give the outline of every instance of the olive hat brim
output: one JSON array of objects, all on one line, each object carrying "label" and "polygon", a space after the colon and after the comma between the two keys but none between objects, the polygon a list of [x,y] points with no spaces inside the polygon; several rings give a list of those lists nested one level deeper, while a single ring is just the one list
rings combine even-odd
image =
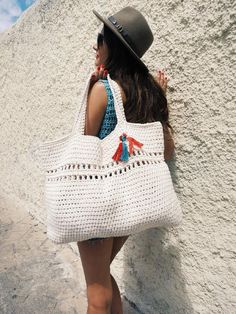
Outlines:
[{"label": "olive hat brim", "polygon": [[117,30],[114,26],[108,19],[101,16],[97,11],[93,9],[92,11],[96,16],[99,20],[100,20],[116,35],[125,46],[131,53],[142,66],[146,69],[147,69],[147,67],[137,54],[134,51],[126,41],[123,37]]}]

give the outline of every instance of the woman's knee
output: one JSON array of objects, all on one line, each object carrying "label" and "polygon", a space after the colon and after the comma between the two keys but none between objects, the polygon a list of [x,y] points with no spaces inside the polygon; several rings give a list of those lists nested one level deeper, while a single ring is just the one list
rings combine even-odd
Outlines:
[{"label": "woman's knee", "polygon": [[98,284],[94,283],[87,288],[87,293],[88,307],[99,312],[100,311],[108,311],[111,309],[112,299],[112,292],[113,294],[112,287],[112,283],[110,283],[109,287],[104,287]]}]

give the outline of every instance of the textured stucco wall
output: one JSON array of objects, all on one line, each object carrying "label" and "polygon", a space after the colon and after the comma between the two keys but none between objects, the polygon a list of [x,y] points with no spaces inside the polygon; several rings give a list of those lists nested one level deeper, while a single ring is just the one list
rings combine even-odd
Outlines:
[{"label": "textured stucco wall", "polygon": [[[143,11],[153,31],[155,39],[150,49],[143,58],[153,73],[157,67],[164,68],[170,79],[168,93],[171,123],[175,130],[176,156],[168,163],[174,183],[184,211],[184,220],[181,226],[168,230],[152,229],[131,237],[111,266],[123,293],[134,308],[133,313],[157,314],[200,313],[204,314],[225,313],[235,313],[236,297],[235,281],[236,277],[235,246],[235,162],[235,95],[234,91],[235,53],[233,42],[235,11],[232,0],[200,1],[133,1],[128,3]],[[27,151],[33,141],[50,140],[68,133],[73,125],[81,88],[89,68],[93,69],[94,57],[92,47],[101,24],[92,13],[93,7],[105,15],[109,15],[127,5],[127,1],[90,1],[86,3],[73,0],[43,0],[37,2],[25,12],[13,27],[0,35],[0,95],[1,159],[0,198],[24,199],[25,209],[44,222],[46,214],[42,206],[43,179],[37,167],[31,164]]]}]

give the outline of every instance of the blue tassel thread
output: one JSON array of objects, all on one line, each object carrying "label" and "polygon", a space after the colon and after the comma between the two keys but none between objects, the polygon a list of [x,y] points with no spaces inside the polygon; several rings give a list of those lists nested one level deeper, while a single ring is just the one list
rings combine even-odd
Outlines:
[{"label": "blue tassel thread", "polygon": [[128,161],[129,157],[128,148],[126,142],[126,136],[124,135],[121,136],[122,142],[122,153],[120,159],[120,160],[124,161]]}]

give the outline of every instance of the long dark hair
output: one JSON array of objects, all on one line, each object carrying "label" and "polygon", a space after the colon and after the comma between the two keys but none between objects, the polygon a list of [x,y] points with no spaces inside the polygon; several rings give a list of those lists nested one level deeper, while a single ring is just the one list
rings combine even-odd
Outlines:
[{"label": "long dark hair", "polygon": [[[163,90],[148,69],[141,65],[112,31],[104,24],[102,32],[104,36],[103,40],[104,40],[108,48],[108,57],[105,63],[105,67],[113,80],[117,80],[123,89],[126,96],[126,101],[124,105],[125,116],[128,122],[139,123],[144,123],[158,121],[162,122],[163,126],[167,126],[174,132],[172,127],[169,122],[169,114],[167,100]],[[99,45],[102,44],[100,41]]]}]

